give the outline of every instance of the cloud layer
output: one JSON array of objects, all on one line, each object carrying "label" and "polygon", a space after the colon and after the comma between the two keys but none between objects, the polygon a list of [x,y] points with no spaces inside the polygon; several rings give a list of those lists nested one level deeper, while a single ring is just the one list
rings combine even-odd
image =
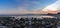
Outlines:
[{"label": "cloud layer", "polygon": [[[53,6],[54,5],[54,6],[56,6],[54,3],[53,5],[49,5],[50,4],[56,1],[55,0],[0,0],[0,14],[46,14],[47,12],[46,12],[47,10],[46,10],[45,9],[42,11],[42,8],[44,8],[45,6],[49,5],[49,7],[48,7],[49,9],[52,8],[52,9],[56,9],[56,7],[55,8],[50,7],[50,6]],[[49,2],[50,1],[50,2]],[[58,3],[58,2],[57,3]],[[48,4],[47,3],[48,3]],[[44,11],[45,10],[45,11]]]},{"label": "cloud layer", "polygon": [[[52,11],[54,11],[59,12],[60,8],[60,0],[59,0],[54,3],[44,8],[43,10],[47,10],[48,12]],[[51,13],[52,13],[53,12],[51,12]]]}]

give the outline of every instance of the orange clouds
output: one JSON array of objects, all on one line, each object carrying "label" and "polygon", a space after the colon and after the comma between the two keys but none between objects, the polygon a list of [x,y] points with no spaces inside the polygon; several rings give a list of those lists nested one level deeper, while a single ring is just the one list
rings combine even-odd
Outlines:
[{"label": "orange clouds", "polygon": [[48,13],[53,14],[57,14],[57,11],[51,11]]}]

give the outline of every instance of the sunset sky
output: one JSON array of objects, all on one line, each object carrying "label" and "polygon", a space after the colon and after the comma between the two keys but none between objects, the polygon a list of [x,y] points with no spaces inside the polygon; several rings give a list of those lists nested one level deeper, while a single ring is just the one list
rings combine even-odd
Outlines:
[{"label": "sunset sky", "polygon": [[[0,0],[0,14],[23,14],[34,13],[36,14],[37,12],[38,11],[39,12],[42,10],[46,9],[50,9],[53,10],[51,9],[56,10],[57,8],[60,4],[60,0]],[[53,5],[54,5],[54,6],[53,7]],[[51,7],[50,8],[50,6],[51,6]],[[39,11],[38,10],[39,10],[41,10]],[[36,13],[35,13],[35,12],[36,12]]]}]

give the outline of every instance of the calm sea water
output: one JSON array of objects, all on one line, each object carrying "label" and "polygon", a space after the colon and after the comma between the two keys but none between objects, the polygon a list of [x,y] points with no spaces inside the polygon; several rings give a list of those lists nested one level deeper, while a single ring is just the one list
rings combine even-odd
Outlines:
[{"label": "calm sea water", "polygon": [[44,18],[42,17],[47,18],[56,18],[53,16],[13,16],[11,17],[20,18],[33,18],[31,17],[36,18]]}]

